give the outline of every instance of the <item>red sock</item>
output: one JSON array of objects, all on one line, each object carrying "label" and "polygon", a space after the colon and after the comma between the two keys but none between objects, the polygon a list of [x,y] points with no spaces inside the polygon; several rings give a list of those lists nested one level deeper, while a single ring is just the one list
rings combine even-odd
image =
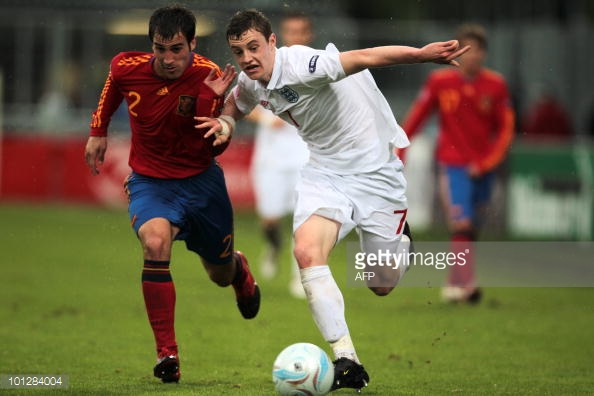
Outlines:
[{"label": "red sock", "polygon": [[157,353],[159,358],[173,354],[177,354],[177,345],[175,340],[174,321],[174,317],[176,297],[174,284],[169,269],[170,261],[161,261],[145,260],[142,275],[142,287],[144,299],[149,321],[153,331],[156,343]]},{"label": "red sock", "polygon": [[471,287],[475,287],[474,254],[474,235],[467,233],[455,233],[451,239],[451,249],[458,259],[456,264],[450,267],[448,279],[448,286]]}]

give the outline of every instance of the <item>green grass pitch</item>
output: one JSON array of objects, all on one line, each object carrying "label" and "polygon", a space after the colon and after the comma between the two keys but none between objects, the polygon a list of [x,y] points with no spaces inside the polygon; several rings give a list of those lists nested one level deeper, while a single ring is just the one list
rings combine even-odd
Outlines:
[{"label": "green grass pitch", "polygon": [[[271,380],[271,366],[277,353],[291,343],[303,341],[315,343],[331,352],[313,324],[306,302],[291,298],[287,290],[289,271],[285,269],[275,281],[261,282],[263,302],[257,319],[244,321],[238,313],[231,288],[220,288],[208,281],[200,262],[180,241],[174,247],[172,271],[177,291],[176,326],[183,374],[179,384],[162,384],[151,375],[155,357],[153,340],[144,309],[140,286],[141,250],[132,232],[125,211],[80,207],[0,204],[0,374],[68,374],[70,381],[69,389],[55,390],[50,394],[100,395],[164,393],[170,395],[275,395]],[[479,306],[453,306],[440,303],[438,289],[422,287],[401,287],[381,299],[366,289],[345,287],[345,250],[342,243],[335,251],[330,264],[345,297],[347,319],[358,352],[372,379],[362,395],[577,395],[594,393],[594,288],[487,288],[484,301]],[[246,253],[256,273],[263,244],[256,217],[250,213],[236,214],[236,247]],[[0,389],[0,395],[45,394],[45,390]],[[354,390],[341,390],[334,394],[354,394]],[[290,254],[287,243],[285,257]]]}]

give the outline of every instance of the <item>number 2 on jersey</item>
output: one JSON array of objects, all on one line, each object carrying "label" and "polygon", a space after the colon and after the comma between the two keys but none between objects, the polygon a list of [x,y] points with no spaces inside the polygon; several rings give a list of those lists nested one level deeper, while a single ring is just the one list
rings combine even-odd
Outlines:
[{"label": "number 2 on jersey", "polygon": [[140,102],[141,98],[140,94],[134,91],[130,91],[128,94],[129,97],[133,97],[134,99],[134,101],[128,105],[128,107],[129,113],[135,117],[139,116],[138,115],[137,113],[132,110],[136,105]]}]

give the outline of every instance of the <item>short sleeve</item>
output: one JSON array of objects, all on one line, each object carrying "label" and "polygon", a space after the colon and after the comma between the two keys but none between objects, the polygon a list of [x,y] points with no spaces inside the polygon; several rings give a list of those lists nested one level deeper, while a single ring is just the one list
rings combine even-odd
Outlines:
[{"label": "short sleeve", "polygon": [[259,103],[254,87],[254,81],[250,79],[243,73],[241,73],[238,78],[238,82],[236,86],[232,90],[237,107],[242,113],[247,114],[251,112]]},{"label": "short sleeve", "polygon": [[340,61],[340,54],[336,48],[330,43],[325,50],[318,50],[303,46],[294,45],[287,52],[287,64],[291,66],[286,69],[283,74],[283,82],[289,85],[295,84],[313,87],[320,87],[347,77]]}]

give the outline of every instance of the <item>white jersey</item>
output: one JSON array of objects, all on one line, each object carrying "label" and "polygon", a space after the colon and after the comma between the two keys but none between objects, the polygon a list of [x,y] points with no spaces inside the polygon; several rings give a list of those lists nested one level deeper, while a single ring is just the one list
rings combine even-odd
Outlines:
[{"label": "white jersey", "polygon": [[380,91],[368,70],[347,77],[340,62],[338,50],[330,43],[326,50],[317,50],[309,47],[297,45],[277,49],[272,77],[267,86],[240,73],[237,86],[233,90],[236,103],[240,111],[247,115],[258,103],[298,128],[300,135],[307,144],[310,151],[309,165],[339,174],[351,174],[375,171],[389,161],[394,147],[403,148],[409,145],[408,137],[396,121],[386,100]]}]

